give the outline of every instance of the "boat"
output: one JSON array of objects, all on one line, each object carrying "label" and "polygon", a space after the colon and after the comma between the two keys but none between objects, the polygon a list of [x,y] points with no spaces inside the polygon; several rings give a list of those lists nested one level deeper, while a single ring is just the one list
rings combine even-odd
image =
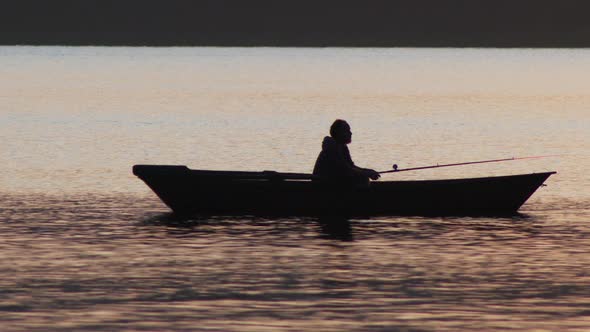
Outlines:
[{"label": "boat", "polygon": [[281,173],[272,171],[252,172],[204,170],[195,170],[179,165],[135,165],[132,172],[147,184],[166,205],[175,213],[183,215],[197,215],[320,216],[330,215],[361,216],[400,215],[437,216],[457,215],[462,216],[500,215],[516,214],[519,209],[553,172],[475,178],[409,181],[373,181],[367,186],[341,186],[327,185],[315,179],[311,174],[291,173]]}]

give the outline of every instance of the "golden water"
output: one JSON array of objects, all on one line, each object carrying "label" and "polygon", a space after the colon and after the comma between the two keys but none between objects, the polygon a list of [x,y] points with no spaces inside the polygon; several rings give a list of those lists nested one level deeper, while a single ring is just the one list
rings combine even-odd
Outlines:
[{"label": "golden water", "polygon": [[[590,329],[590,192],[587,171],[590,167],[590,51],[586,50],[201,48],[0,47],[0,272],[0,322],[3,331],[110,331],[114,330],[311,331],[455,331],[460,330],[583,331]],[[178,221],[130,171],[133,163],[182,164],[203,169],[310,171],[328,127],[335,118],[347,118],[353,129],[352,157],[359,165],[386,171],[394,162],[402,167],[537,155],[562,155],[550,158],[402,173],[385,176],[382,180],[484,176],[558,170],[521,210],[522,215],[511,218],[383,218],[350,220],[345,227],[332,228],[312,219],[220,218]]]}]

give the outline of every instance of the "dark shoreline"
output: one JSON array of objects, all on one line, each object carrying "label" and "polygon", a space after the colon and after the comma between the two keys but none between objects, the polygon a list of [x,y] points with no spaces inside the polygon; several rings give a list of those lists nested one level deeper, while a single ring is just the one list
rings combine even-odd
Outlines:
[{"label": "dark shoreline", "polygon": [[26,0],[7,0],[0,11],[0,45],[128,46],[311,47],[463,47],[522,48],[569,48],[590,47],[590,21],[586,16],[590,10],[590,2],[578,0],[551,1],[545,0],[360,0],[353,1],[323,0],[123,0],[56,0],[48,1]]}]

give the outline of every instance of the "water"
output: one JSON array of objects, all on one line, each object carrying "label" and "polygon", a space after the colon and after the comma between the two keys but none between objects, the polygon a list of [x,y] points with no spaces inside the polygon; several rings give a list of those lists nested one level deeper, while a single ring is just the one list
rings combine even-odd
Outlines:
[{"label": "water", "polygon": [[[136,48],[0,47],[0,268],[0,322],[3,331],[343,331],[456,331],[460,330],[583,331],[590,329],[590,183],[586,170],[590,168],[590,50],[399,49]],[[312,218],[267,219],[251,217],[178,220],[130,171],[133,163],[182,164],[194,168],[310,172],[328,126],[336,118],[348,119],[353,131],[352,156],[359,165],[385,171],[395,162],[402,167],[535,155],[562,155],[549,158],[402,173],[387,176],[382,180],[447,178],[558,171],[521,209],[522,214],[511,218],[448,218],[396,217],[344,220],[339,228]]]}]

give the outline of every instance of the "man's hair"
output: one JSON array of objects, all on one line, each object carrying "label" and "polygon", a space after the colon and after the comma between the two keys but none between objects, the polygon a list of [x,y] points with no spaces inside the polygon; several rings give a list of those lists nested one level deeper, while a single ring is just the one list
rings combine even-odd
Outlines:
[{"label": "man's hair", "polygon": [[338,138],[339,134],[341,133],[343,128],[348,124],[345,120],[339,119],[338,119],[334,121],[330,128],[330,135],[334,138]]}]

